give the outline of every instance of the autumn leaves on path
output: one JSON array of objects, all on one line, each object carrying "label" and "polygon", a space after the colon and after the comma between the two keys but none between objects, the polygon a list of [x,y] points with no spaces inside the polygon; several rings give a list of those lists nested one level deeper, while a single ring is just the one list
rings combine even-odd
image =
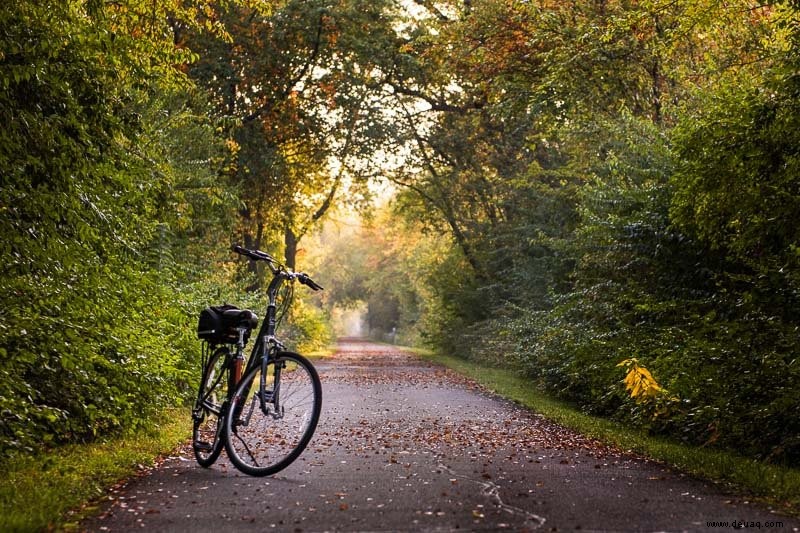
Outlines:
[{"label": "autumn leaves on path", "polygon": [[337,492],[341,509],[350,514],[350,525],[342,524],[342,529],[373,530],[386,523],[399,530],[476,530],[483,529],[540,530],[575,529],[607,531],[648,530],[681,531],[706,528],[706,522],[733,518],[759,520],[763,526],[775,517],[661,466],[595,442],[484,391],[481,387],[449,370],[426,363],[393,347],[357,342],[341,342],[337,356],[320,366],[326,391],[326,415],[314,444],[314,455],[327,472],[338,471],[347,490]]},{"label": "autumn leaves on path", "polygon": [[424,362],[393,347],[353,340],[341,342],[335,356],[315,361],[323,383],[323,413],[314,439],[299,460],[274,478],[248,478],[231,467],[224,456],[210,470],[196,466],[189,449],[116,492],[101,518],[85,523],[88,530],[123,531],[143,527],[156,531],[410,531],[507,530],[519,531],[577,529],[595,531],[678,531],[707,530],[707,523],[734,520],[759,522],[764,531],[779,521],[787,532],[798,524],[721,493],[716,488],[686,478],[663,467],[594,442],[494,396],[451,371]]}]

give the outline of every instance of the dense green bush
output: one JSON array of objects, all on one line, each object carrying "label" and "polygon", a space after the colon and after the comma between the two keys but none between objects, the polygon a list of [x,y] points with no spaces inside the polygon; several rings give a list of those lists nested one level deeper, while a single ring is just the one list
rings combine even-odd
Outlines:
[{"label": "dense green bush", "polygon": [[[796,462],[800,454],[800,424],[794,414],[800,407],[798,349],[800,341],[800,259],[798,252],[800,233],[796,220],[800,207],[798,144],[800,140],[800,94],[797,75],[797,11],[785,10],[777,22],[787,22],[794,42],[759,81],[733,79],[702,99],[697,110],[686,115],[674,134],[675,144],[681,163],[671,181],[675,192],[670,202],[670,215],[676,227],[700,244],[708,255],[721,258],[710,267],[715,285],[713,305],[708,305],[694,329],[687,371],[704,378],[702,387],[686,377],[679,382],[684,389],[705,389],[712,436],[752,453]],[[757,424],[758,431],[746,428],[741,419]]]},{"label": "dense green bush", "polygon": [[[71,2],[50,3],[18,2],[0,7],[0,65],[0,119],[6,126],[0,134],[0,257],[2,261],[0,327],[0,456],[62,442],[94,439],[113,431],[132,429],[146,423],[156,410],[175,403],[187,392],[194,361],[187,355],[193,333],[191,295],[178,298],[180,235],[188,235],[192,210],[213,203],[215,192],[191,197],[211,174],[208,163],[220,149],[208,121],[193,119],[193,98],[176,65],[187,59],[164,32],[142,33],[135,1],[123,9],[97,3]],[[166,16],[151,23],[167,26]],[[193,257],[192,264],[204,265],[204,259]]]},{"label": "dense green bush", "polygon": [[[291,310],[286,318],[285,324],[278,332],[278,336],[282,339],[289,349],[296,350],[302,353],[324,349],[332,345],[335,339],[331,327],[330,319],[322,308],[307,301],[309,298],[296,294]],[[297,289],[305,291],[305,286]]]},{"label": "dense green bush", "polygon": [[[791,251],[794,227],[788,210],[772,212],[771,224],[788,236],[774,254],[744,254],[695,233],[689,225],[676,226],[671,215],[687,197],[699,202],[702,194],[676,194],[674,190],[703,184],[695,169],[711,172],[709,146],[727,146],[706,142],[696,162],[690,159],[701,138],[710,140],[711,133],[701,129],[677,138],[692,148],[678,161],[667,137],[647,121],[629,117],[602,125],[598,153],[605,154],[591,166],[591,181],[580,187],[577,204],[579,220],[569,238],[539,237],[537,243],[552,257],[567,257],[561,263],[574,265],[558,283],[551,277],[547,299],[530,299],[532,286],[523,287],[511,297],[489,300],[494,317],[470,322],[456,313],[446,314],[436,339],[441,346],[482,362],[517,365],[537,384],[595,414],[611,417],[695,444],[728,446],[751,456],[794,464],[800,455],[796,412],[800,407],[797,322]],[[665,392],[652,399],[633,399],[622,384],[626,370],[617,365],[632,357],[649,370]],[[499,253],[497,261],[515,272],[501,280],[538,279],[553,273],[554,262],[518,262]],[[474,288],[462,283],[441,296],[460,303],[487,287]],[[741,146],[749,138],[759,139],[759,150],[772,151],[764,132],[735,141],[720,133],[720,137]],[[752,202],[731,202],[731,208],[743,213]],[[732,194],[742,188],[730,181],[722,189]],[[716,174],[733,180],[737,173],[718,170]],[[748,161],[758,164],[754,146]],[[737,159],[719,155],[719,161],[733,161]],[[779,275],[775,266],[780,262],[784,270]],[[784,187],[785,202],[792,201]]]}]

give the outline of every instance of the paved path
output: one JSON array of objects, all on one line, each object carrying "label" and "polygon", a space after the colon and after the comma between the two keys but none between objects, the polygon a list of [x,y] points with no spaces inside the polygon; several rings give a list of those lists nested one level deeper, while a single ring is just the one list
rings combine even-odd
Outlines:
[{"label": "paved path", "polygon": [[[83,523],[87,531],[397,531],[561,531],[721,531],[734,529],[732,521],[747,522],[753,531],[800,531],[800,522],[771,512],[645,460],[603,446],[488,394],[466,379],[382,345],[350,341],[340,343],[336,356],[317,363],[323,383],[323,414],[315,437],[306,452],[290,467],[271,478],[251,478],[237,472],[224,457],[209,470],[196,465],[188,448],[150,472],[115,490],[100,516]],[[709,522],[727,522],[726,527]]]}]

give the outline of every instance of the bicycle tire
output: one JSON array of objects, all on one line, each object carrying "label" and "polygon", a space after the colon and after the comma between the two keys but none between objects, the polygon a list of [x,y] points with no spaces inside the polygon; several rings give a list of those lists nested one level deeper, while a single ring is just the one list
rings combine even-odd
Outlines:
[{"label": "bicycle tire", "polygon": [[204,370],[193,412],[193,427],[192,446],[197,463],[201,466],[207,468],[214,464],[222,451],[223,421],[228,389],[227,366],[230,358],[230,353],[227,347],[220,347],[213,352]]},{"label": "bicycle tire", "polygon": [[[262,363],[249,371],[239,384],[233,397],[225,421],[224,437],[226,450],[231,461],[241,472],[254,476],[263,476],[275,474],[290,465],[304,450],[312,438],[320,416],[322,401],[322,387],[317,371],[305,357],[292,352],[279,352],[267,361],[265,383],[268,393],[263,396],[267,400],[262,408],[261,382]],[[274,397],[276,368],[280,370],[277,390],[280,413],[277,412]]]}]

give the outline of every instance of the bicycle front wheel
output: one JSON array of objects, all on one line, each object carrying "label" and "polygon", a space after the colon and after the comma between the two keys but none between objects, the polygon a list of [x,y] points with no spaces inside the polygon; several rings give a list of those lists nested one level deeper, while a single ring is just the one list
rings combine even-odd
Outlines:
[{"label": "bicycle front wheel", "polygon": [[322,395],[320,379],[313,365],[301,355],[289,352],[279,352],[275,357],[271,357],[266,364],[260,364],[245,375],[235,392],[225,420],[225,444],[229,457],[236,467],[246,474],[257,476],[271,475],[287,467],[302,453],[313,435],[321,413]]},{"label": "bicycle front wheel", "polygon": [[227,367],[229,359],[229,349],[222,347],[215,350],[211,355],[203,373],[197,399],[193,411],[193,449],[198,464],[204,467],[210,467],[218,458],[222,449],[221,439],[223,431],[222,417],[228,389]]}]

